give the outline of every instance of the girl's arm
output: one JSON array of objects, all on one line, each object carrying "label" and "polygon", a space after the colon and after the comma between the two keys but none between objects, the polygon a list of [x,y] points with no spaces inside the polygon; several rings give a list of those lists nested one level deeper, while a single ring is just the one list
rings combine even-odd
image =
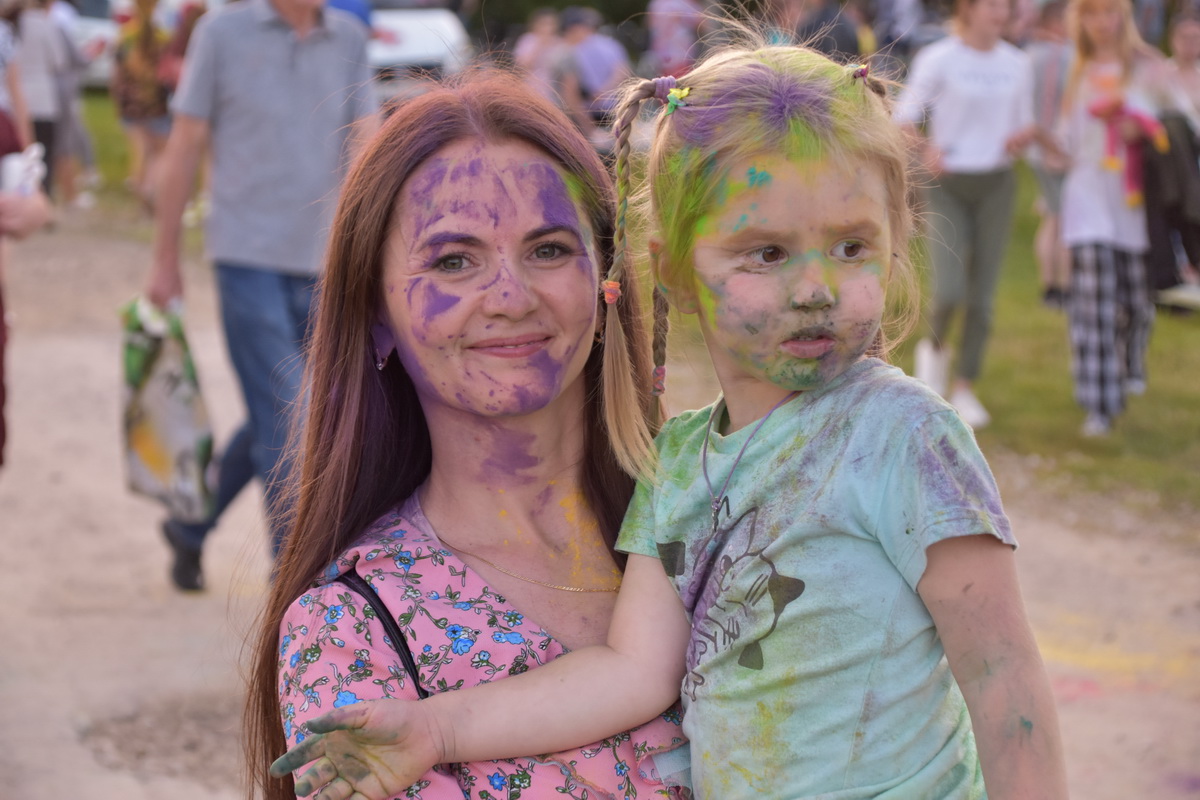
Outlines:
[{"label": "girl's arm", "polygon": [[303,796],[332,781],[348,784],[368,800],[382,800],[403,791],[436,763],[474,761],[549,753],[594,742],[641,724],[669,707],[679,695],[690,625],[679,598],[657,558],[630,555],[605,645],[583,648],[523,674],[465,690],[440,693],[418,702],[384,701],[347,706],[308,722],[314,734],[276,761],[270,769],[278,776],[315,761],[297,780],[297,793]]},{"label": "girl's arm", "polygon": [[1012,548],[991,536],[977,535],[940,541],[928,547],[927,566],[917,590],[932,616],[952,671],[964,695],[971,718],[989,799],[1019,798],[1026,800],[1067,798],[1067,786],[1057,717],[1048,679],[1021,600]]}]

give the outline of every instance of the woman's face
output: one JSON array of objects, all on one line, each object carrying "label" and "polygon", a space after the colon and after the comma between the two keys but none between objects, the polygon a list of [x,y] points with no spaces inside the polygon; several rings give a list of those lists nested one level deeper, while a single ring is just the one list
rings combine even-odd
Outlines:
[{"label": "woman's face", "polygon": [[1084,34],[1094,47],[1112,47],[1118,43],[1122,33],[1123,19],[1122,13],[1114,2],[1091,2],[1080,9],[1080,24]]},{"label": "woman's face", "polygon": [[1173,56],[1177,61],[1187,64],[1191,64],[1200,60],[1200,21],[1186,20],[1176,24],[1172,31],[1171,42]]},{"label": "woman's face", "polygon": [[401,191],[385,248],[383,269],[384,327],[390,328],[400,360],[414,382],[427,417],[440,408],[493,417],[521,416],[541,409],[571,393],[578,408],[583,406],[583,371],[597,327],[598,271],[593,231],[563,169],[535,147],[516,139],[494,144],[468,138],[445,145],[408,178]]}]

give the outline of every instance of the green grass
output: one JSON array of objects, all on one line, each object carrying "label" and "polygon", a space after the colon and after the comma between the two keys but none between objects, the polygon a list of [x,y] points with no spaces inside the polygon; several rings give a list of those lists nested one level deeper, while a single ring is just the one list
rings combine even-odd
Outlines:
[{"label": "green grass", "polygon": [[[1119,497],[1133,504],[1179,512],[1200,509],[1200,314],[1187,317],[1158,314],[1151,341],[1148,366],[1149,389],[1145,396],[1131,398],[1112,435],[1103,440],[1085,439],[1078,433],[1084,415],[1072,398],[1065,314],[1044,309],[1031,245],[1038,220],[1031,210],[1035,191],[1031,175],[1022,168],[1016,221],[998,294],[992,337],[978,393],[993,415],[993,423],[977,435],[984,452],[1000,450],[1037,457],[1038,470],[1070,478],[1071,485]],[[86,120],[95,142],[99,169],[104,179],[100,213],[112,217],[114,230],[139,239],[147,238],[147,223],[136,215],[137,202],[123,186],[129,163],[125,139],[106,92],[88,92],[84,99]],[[911,372],[911,340],[898,350],[897,363]],[[188,251],[198,248],[198,233],[189,233]],[[691,357],[707,359],[700,346]]]},{"label": "green grass", "polygon": [[[977,393],[992,413],[993,423],[977,435],[983,449],[1002,448],[1019,454],[1040,456],[1041,471],[1067,473],[1089,490],[1120,497],[1138,505],[1181,511],[1200,509],[1200,315],[1184,317],[1158,313],[1148,355],[1148,391],[1144,396],[1130,398],[1126,412],[1117,420],[1113,434],[1103,439],[1084,439],[1079,432],[1084,414],[1073,400],[1065,313],[1043,309],[1032,243],[1038,220],[1031,209],[1036,189],[1030,173],[1022,168],[1016,221],[998,294],[992,336]],[[898,358],[900,365],[911,369],[911,340]]]}]

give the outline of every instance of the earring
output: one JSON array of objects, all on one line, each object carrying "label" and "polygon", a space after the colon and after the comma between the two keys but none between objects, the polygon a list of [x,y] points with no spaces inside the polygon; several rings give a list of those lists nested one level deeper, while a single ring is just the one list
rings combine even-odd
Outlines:
[{"label": "earring", "polygon": [[388,359],[388,355],[376,355],[375,366],[378,371],[382,371],[385,367],[387,363]]}]

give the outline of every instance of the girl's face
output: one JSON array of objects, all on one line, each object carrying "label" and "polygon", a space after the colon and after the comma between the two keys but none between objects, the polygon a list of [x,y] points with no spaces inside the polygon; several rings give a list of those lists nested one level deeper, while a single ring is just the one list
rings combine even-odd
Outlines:
[{"label": "girl's face", "polygon": [[1086,5],[1080,9],[1080,25],[1085,36],[1094,47],[1105,48],[1114,46],[1120,41],[1124,20],[1121,12],[1114,2],[1094,2]]},{"label": "girl's face", "polygon": [[777,155],[751,157],[730,166],[717,203],[698,225],[695,248],[693,285],[671,293],[681,310],[697,313],[722,388],[731,404],[741,393],[757,405],[791,392],[816,388],[826,384],[862,358],[879,333],[891,256],[891,238],[885,181],[880,167],[856,160],[845,166],[830,160],[793,160]]},{"label": "girl's face", "polygon": [[441,408],[483,416],[519,416],[544,408],[571,392],[577,407],[582,408],[583,372],[597,326],[598,275],[593,233],[559,166],[533,146],[515,139],[496,144],[469,138],[447,144],[413,173],[402,188],[385,248],[383,274],[384,306],[375,339],[382,354],[394,343],[401,362],[413,380],[427,417]]},{"label": "girl's face", "polygon": [[1171,34],[1171,44],[1173,57],[1180,63],[1191,64],[1200,60],[1200,21],[1186,20],[1176,24]]}]

